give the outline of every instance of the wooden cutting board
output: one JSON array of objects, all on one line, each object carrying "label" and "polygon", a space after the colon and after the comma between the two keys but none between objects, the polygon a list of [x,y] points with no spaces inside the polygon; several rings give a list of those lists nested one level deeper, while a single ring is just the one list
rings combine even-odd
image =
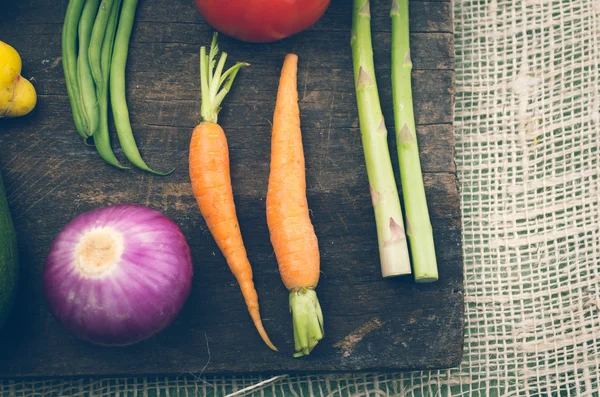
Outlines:
[{"label": "wooden cutting board", "polygon": [[[137,171],[118,171],[105,164],[91,147],[86,147],[75,133],[62,72],[60,36],[67,0],[25,0],[6,3],[0,16],[0,39],[16,47],[23,59],[23,76],[32,79],[40,97],[35,111],[24,118],[0,121],[0,168],[4,175],[19,242],[21,277],[19,304],[8,327],[0,334],[0,377],[130,374],[218,374],[427,369],[457,366],[462,358],[463,304],[461,226],[453,141],[453,42],[450,1],[412,1],[410,7],[415,109],[424,175],[439,260],[440,282],[417,286],[411,276],[387,281],[380,277],[375,227],[357,119],[350,47],[351,1],[334,0],[324,17],[310,30],[280,42],[266,45],[246,44],[221,36],[220,47],[229,53],[230,62],[243,60],[253,64],[240,73],[219,117],[229,139],[234,192],[243,235],[254,271],[265,326],[281,353],[269,351],[255,332],[234,279],[202,220],[191,192],[187,170],[188,146],[192,130],[199,118],[199,47],[210,43],[211,30],[196,10],[192,0],[141,0],[137,13],[128,66],[128,98],[134,132],[144,158],[157,170],[178,169],[169,177],[157,177]],[[41,272],[52,238],[76,215],[99,207],[123,202],[141,203],[165,213],[181,226],[192,248],[195,270],[193,292],[180,316],[170,328],[148,341],[127,348],[106,348],[89,345],[71,336],[50,316],[42,295]],[[270,126],[281,64],[289,51],[298,54],[300,103],[307,169],[308,201],[321,250],[322,276],[317,290],[324,312],[326,337],[308,358],[292,359],[293,337],[287,293],[279,277],[264,215],[270,151]],[[377,0],[371,5],[377,75],[387,126],[393,131],[390,79],[390,39],[389,2]],[[397,173],[395,142],[390,133],[393,163]]]}]

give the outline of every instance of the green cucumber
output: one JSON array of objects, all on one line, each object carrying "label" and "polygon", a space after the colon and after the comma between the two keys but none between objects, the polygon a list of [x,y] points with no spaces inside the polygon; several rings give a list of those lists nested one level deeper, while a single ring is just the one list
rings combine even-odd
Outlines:
[{"label": "green cucumber", "polygon": [[5,190],[1,174],[0,175],[0,329],[5,323],[13,305],[16,293],[18,270],[18,259],[16,235],[9,208]]}]

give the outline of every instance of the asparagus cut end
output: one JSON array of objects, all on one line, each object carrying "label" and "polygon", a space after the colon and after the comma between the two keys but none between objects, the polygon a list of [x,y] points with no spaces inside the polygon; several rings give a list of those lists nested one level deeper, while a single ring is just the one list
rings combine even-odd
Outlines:
[{"label": "asparagus cut end", "polygon": [[[384,248],[381,252],[381,271],[382,277],[387,278],[400,277],[398,276],[410,275],[412,272],[409,263],[396,256],[394,250]],[[406,242],[403,244],[406,245]]]},{"label": "asparagus cut end", "polygon": [[438,276],[437,273],[435,274],[424,274],[419,276],[421,277],[415,277],[415,281],[418,283],[430,283],[434,282],[438,280]]}]

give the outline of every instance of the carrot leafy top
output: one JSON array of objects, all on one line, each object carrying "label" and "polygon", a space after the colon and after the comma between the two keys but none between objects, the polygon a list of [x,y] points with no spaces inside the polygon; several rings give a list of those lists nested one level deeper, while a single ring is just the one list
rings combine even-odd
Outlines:
[{"label": "carrot leafy top", "polygon": [[217,123],[220,106],[224,98],[229,91],[240,68],[250,64],[243,62],[238,62],[230,68],[223,72],[228,53],[222,52],[218,62],[217,59],[219,48],[217,42],[217,34],[215,31],[208,55],[204,45],[200,50],[200,71],[201,93],[201,122]]}]

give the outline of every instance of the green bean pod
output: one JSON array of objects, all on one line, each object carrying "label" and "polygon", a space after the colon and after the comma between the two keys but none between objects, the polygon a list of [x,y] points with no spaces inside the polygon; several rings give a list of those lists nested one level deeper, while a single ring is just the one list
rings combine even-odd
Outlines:
[{"label": "green bean pod", "polygon": [[[111,147],[108,124],[108,85],[111,59],[121,0],[104,0],[100,8],[93,30],[89,56],[93,76],[95,68],[101,74],[95,77],[97,94],[99,105],[99,123],[97,131],[93,135],[96,149],[102,158],[108,163],[120,169],[129,169],[119,163]],[[101,27],[104,36],[99,39],[94,34],[99,28],[96,27]],[[96,45],[95,41],[102,40],[101,46]],[[108,18],[104,19],[104,14],[108,14]]]},{"label": "green bean pod", "polygon": [[89,131],[93,136],[98,126],[98,102],[93,78],[90,67],[88,53],[93,25],[98,11],[99,4],[99,0],[86,0],[81,17],[79,25],[79,44],[78,69],[78,75],[80,91],[80,98],[83,117],[87,123]]},{"label": "green bean pod", "polygon": [[108,35],[108,28],[109,19],[112,15],[111,10],[112,10],[113,0],[101,0],[101,2],[93,25],[90,42],[88,50],[88,55],[91,72],[98,92],[98,87],[102,86],[101,55],[105,39]]},{"label": "green bean pod", "polygon": [[119,20],[112,57],[110,75],[110,94],[113,116],[119,140],[124,153],[130,162],[140,169],[154,174],[163,176],[172,173],[174,169],[165,173],[154,171],[144,162],[138,149],[132,131],[126,99],[125,80],[125,73],[129,44],[138,0],[123,0],[123,4]]},{"label": "green bean pod", "polygon": [[74,123],[77,131],[82,138],[87,139],[91,134],[86,122],[82,114],[80,99],[80,90],[78,81],[77,64],[77,31],[85,0],[70,0],[67,8],[62,31],[62,62],[66,85],[71,107]]}]

